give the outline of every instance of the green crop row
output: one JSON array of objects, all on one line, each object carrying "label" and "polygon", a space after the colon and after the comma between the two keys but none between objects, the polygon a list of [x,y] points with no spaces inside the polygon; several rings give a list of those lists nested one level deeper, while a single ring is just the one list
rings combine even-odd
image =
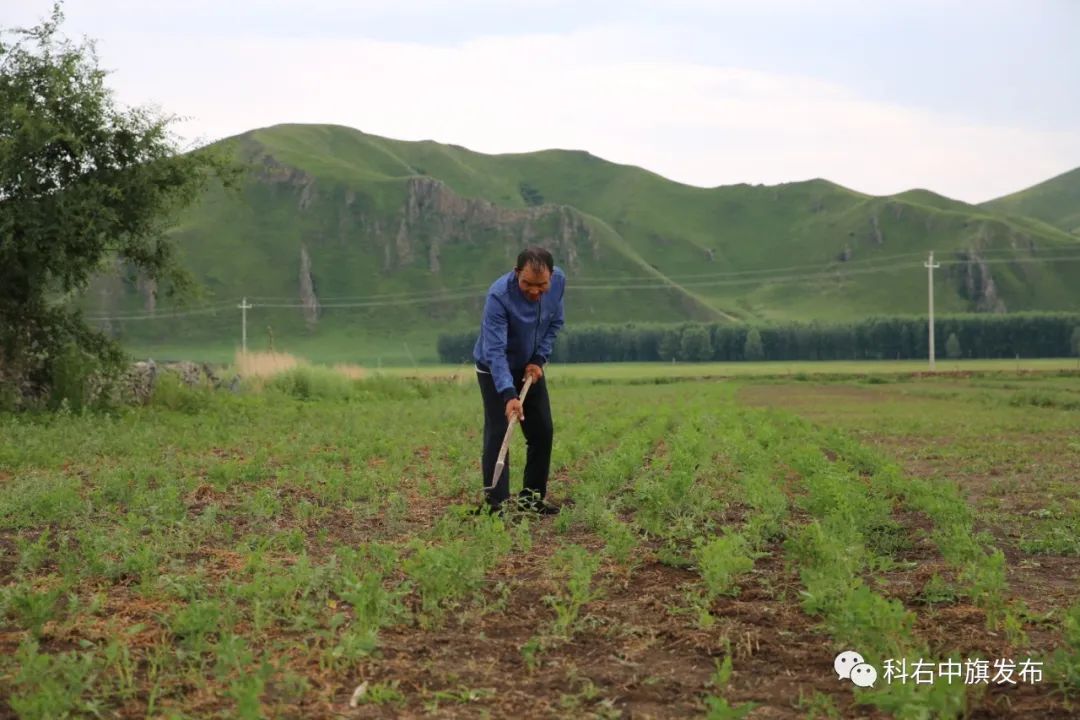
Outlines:
[{"label": "green crop row", "polygon": [[[784,439],[776,446],[785,463],[799,474],[802,493],[795,501],[811,520],[787,540],[788,554],[797,567],[804,586],[802,606],[806,612],[822,617],[838,648],[856,650],[875,668],[883,668],[884,659],[917,658],[933,659],[929,649],[914,633],[914,616],[898,601],[884,597],[865,584],[861,576],[868,570],[889,568],[896,564],[891,555],[897,548],[898,528],[891,516],[892,504],[885,487],[864,480],[852,467],[828,459],[812,427],[801,421],[787,418],[778,434]],[[901,718],[957,717],[965,711],[967,701],[964,685],[885,682],[881,674],[873,689],[852,688],[858,702],[874,705]]]},{"label": "green crop row", "polygon": [[[1005,557],[1001,550],[993,546],[993,539],[988,533],[976,533],[974,514],[954,481],[907,476],[896,463],[883,459],[837,431],[831,431],[822,441],[852,467],[853,472],[867,476],[874,485],[898,500],[907,508],[924,514],[934,523],[931,537],[944,560],[957,571],[958,595],[968,598],[986,613],[988,630],[1004,630],[1012,644],[1020,645],[1027,641],[1020,629],[1019,617],[1027,611],[1021,604],[1008,602]],[[934,585],[944,587],[946,582],[939,580]]]}]

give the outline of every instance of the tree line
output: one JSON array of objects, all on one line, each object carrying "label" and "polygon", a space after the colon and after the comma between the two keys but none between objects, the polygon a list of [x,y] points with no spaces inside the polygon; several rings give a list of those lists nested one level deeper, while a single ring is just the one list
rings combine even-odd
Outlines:
[{"label": "tree line", "polygon": [[[929,357],[928,318],[916,316],[883,316],[848,322],[794,322],[751,325],[684,323],[674,325],[642,324],[566,326],[557,340],[552,360],[556,362],[684,361],[826,360],[917,359]],[[1080,357],[1080,313],[1029,312],[1005,314],[975,314],[940,316],[935,319],[935,345],[938,358]],[[471,361],[477,331],[440,334],[437,344],[440,361],[454,364]]]}]

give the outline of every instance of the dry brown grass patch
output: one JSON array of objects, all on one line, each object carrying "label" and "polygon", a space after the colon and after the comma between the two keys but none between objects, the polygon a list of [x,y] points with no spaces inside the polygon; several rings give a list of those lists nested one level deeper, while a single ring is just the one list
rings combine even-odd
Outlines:
[{"label": "dry brown grass patch", "polygon": [[268,378],[302,365],[308,365],[307,361],[288,353],[270,351],[266,352],[250,352],[237,351],[234,360],[237,371],[242,377],[249,377]]},{"label": "dry brown grass patch", "polygon": [[[248,378],[269,379],[281,373],[300,367],[308,367],[312,364],[307,360],[289,353],[272,351],[264,352],[247,352],[237,351],[234,360],[237,371],[241,377]],[[367,378],[367,371],[359,365],[347,363],[337,363],[330,368],[335,372],[353,380]]]},{"label": "dry brown grass patch", "polygon": [[367,376],[366,370],[357,364],[336,363],[332,369],[348,378],[355,380],[362,379]]}]

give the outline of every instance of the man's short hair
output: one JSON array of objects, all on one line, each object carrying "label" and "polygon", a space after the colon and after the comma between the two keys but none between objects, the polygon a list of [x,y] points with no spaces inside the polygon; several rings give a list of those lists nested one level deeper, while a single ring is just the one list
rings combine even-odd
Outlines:
[{"label": "man's short hair", "polygon": [[537,246],[529,246],[520,252],[517,258],[516,269],[520,271],[525,269],[528,266],[533,266],[539,269],[546,267],[549,273],[554,271],[554,263],[552,254],[545,248]]}]

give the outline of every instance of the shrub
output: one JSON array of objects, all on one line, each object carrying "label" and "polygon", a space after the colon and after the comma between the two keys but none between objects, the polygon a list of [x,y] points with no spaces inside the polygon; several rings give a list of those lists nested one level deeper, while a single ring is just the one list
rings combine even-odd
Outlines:
[{"label": "shrub", "polygon": [[73,343],[67,343],[52,359],[47,404],[50,411],[65,407],[76,413],[89,409],[106,409],[116,404],[116,392],[121,371],[120,363],[99,356]]},{"label": "shrub", "polygon": [[354,382],[343,375],[328,368],[305,366],[296,366],[276,375],[268,382],[268,387],[279,390],[296,398],[305,400],[314,399],[349,399],[354,393]]},{"label": "shrub", "polygon": [[167,371],[159,374],[156,379],[149,404],[158,407],[193,414],[205,409],[210,401],[210,389],[203,387],[194,387],[186,385],[176,373]]}]

